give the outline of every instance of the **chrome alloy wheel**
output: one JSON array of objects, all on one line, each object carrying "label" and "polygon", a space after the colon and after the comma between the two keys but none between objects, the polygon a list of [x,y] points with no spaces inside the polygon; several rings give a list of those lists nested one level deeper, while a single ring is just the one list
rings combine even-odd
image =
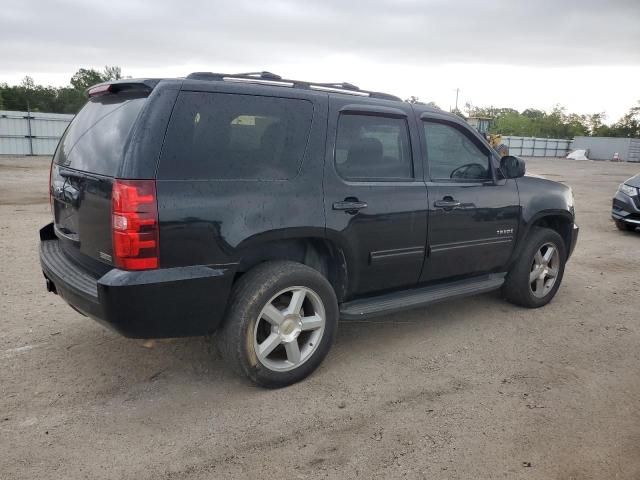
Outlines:
[{"label": "chrome alloy wheel", "polygon": [[559,271],[560,259],[560,255],[556,246],[551,243],[545,243],[539,248],[534,257],[529,277],[529,287],[534,296],[541,298],[547,295],[552,289],[556,282]]},{"label": "chrome alloy wheel", "polygon": [[295,286],[284,289],[271,298],[259,315],[254,327],[254,349],[257,357],[261,364],[271,370],[280,372],[293,370],[301,365],[310,358],[317,348],[322,338],[325,328],[325,309],[322,301],[317,293],[307,287]]}]

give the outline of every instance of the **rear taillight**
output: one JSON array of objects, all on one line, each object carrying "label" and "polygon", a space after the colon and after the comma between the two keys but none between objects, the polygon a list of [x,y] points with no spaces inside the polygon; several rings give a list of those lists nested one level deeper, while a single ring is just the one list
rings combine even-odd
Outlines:
[{"label": "rear taillight", "polygon": [[128,270],[141,270],[159,268],[159,233],[156,189],[155,180],[115,180],[112,192],[112,214],[113,254],[114,262],[117,267]]},{"label": "rear taillight", "polygon": [[89,97],[94,97],[96,96],[103,95],[110,92],[112,87],[112,85],[108,84],[101,84],[91,87],[87,90],[87,93]]}]

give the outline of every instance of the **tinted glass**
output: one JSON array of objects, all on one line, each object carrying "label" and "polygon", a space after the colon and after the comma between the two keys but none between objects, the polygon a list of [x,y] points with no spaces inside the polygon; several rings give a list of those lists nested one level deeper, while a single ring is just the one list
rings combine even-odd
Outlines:
[{"label": "tinted glass", "polygon": [[445,124],[425,122],[424,125],[427,148],[427,158],[429,166],[430,175],[432,179],[487,179],[491,178],[488,153],[483,151],[463,133],[457,129]]},{"label": "tinted glass", "polygon": [[172,179],[263,179],[267,180],[288,179],[296,175],[305,151],[312,119],[313,105],[305,100],[246,95],[197,92],[184,92],[179,95],[168,129],[159,170],[159,178]]},{"label": "tinted glass", "polygon": [[146,99],[138,96],[108,94],[91,99],[76,116],[61,139],[54,158],[56,163],[75,169],[110,176],[115,176],[123,158],[124,149],[127,143],[129,135]]},{"label": "tinted glass", "polygon": [[413,171],[408,129],[406,120],[394,118],[365,115],[346,114],[339,117],[335,155],[336,169],[343,178],[352,180],[377,179],[387,180],[400,179],[412,179]]}]

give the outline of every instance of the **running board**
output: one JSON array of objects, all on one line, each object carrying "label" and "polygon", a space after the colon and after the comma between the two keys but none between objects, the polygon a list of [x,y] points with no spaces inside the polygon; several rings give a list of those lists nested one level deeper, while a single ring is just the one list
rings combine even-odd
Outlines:
[{"label": "running board", "polygon": [[424,306],[441,301],[483,293],[500,288],[504,282],[506,273],[492,274],[452,282],[444,284],[400,291],[363,299],[359,299],[343,303],[340,307],[340,318],[349,320],[365,318],[393,313],[400,311]]}]

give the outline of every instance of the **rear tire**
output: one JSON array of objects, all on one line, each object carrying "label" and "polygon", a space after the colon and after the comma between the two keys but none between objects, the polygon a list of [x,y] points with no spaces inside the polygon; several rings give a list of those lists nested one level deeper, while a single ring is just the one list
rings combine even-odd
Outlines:
[{"label": "rear tire", "polygon": [[339,313],[335,292],[325,277],[315,270],[305,265],[290,261],[270,261],[259,265],[244,275],[233,288],[225,321],[217,337],[219,348],[224,359],[236,372],[247,377],[253,382],[263,387],[274,388],[286,386],[302,380],[316,369],[328,353],[336,336]]},{"label": "rear tire", "polygon": [[623,231],[634,231],[636,227],[634,225],[630,225],[620,220],[615,220],[616,227],[620,230]]},{"label": "rear tire", "polygon": [[519,257],[508,274],[502,289],[504,297],[512,303],[529,308],[537,308],[545,305],[553,299],[562,281],[566,259],[566,249],[563,241],[559,234],[553,230],[539,227],[532,227],[532,230]]}]

